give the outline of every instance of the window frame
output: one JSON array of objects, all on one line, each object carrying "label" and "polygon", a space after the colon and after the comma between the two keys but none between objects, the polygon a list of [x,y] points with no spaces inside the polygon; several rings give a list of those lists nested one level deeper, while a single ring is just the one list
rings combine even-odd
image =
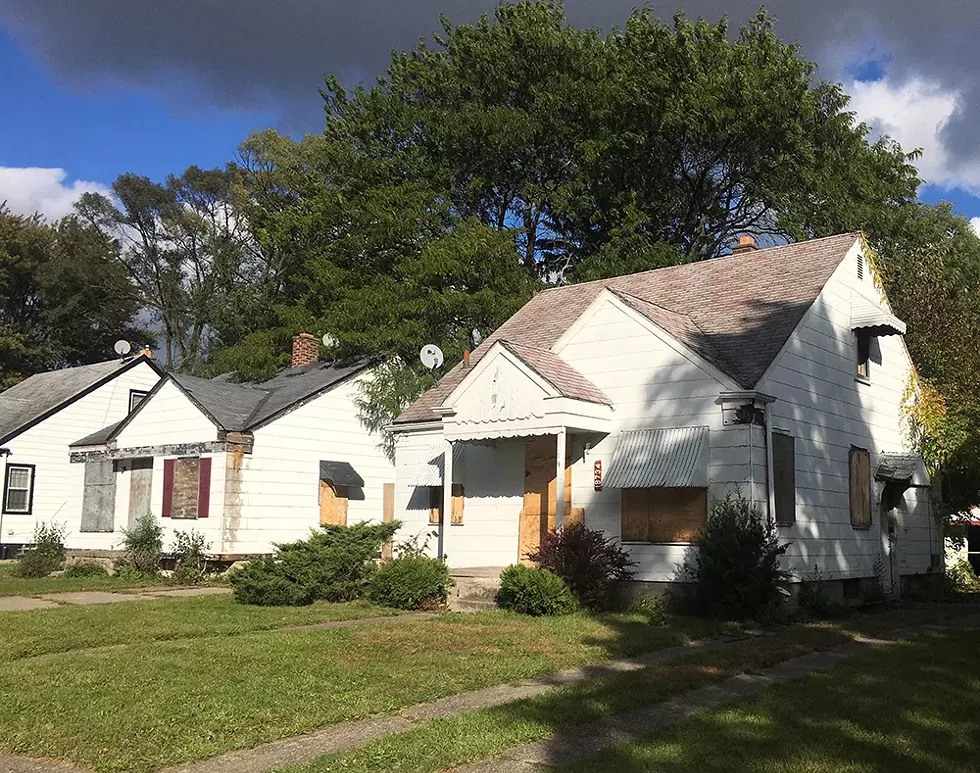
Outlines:
[{"label": "window frame", "polygon": [[[33,503],[36,484],[36,465],[27,463],[10,463],[8,462],[5,469],[3,494],[2,511],[5,514],[16,515],[33,515]],[[12,469],[24,469],[29,471],[30,479],[27,500],[27,510],[11,510],[9,506],[10,474]]]},{"label": "window frame", "polygon": [[854,334],[855,336],[855,379],[863,383],[870,383],[871,340],[872,336],[866,333],[858,332]]},{"label": "window frame", "polygon": [[[142,402],[149,395],[149,391],[147,390],[129,389],[129,413],[131,414]],[[133,403],[134,398],[138,395],[140,396],[140,401],[135,406]]]}]

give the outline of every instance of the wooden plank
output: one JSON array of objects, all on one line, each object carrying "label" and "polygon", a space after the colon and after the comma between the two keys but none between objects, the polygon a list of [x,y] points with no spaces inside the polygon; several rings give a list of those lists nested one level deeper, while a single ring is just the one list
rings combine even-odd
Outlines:
[{"label": "wooden plank", "polygon": [[464,490],[462,484],[452,484],[451,524],[463,524],[463,519],[464,503],[465,499]]},{"label": "wooden plank", "polygon": [[621,540],[626,541],[649,541],[649,524],[650,512],[649,489],[623,489],[621,493],[622,498],[621,505]]},{"label": "wooden plank", "polygon": [[782,524],[794,523],[796,519],[796,486],[795,463],[795,438],[789,435],[774,432],[772,436],[774,489],[775,499],[775,522]]},{"label": "wooden plank", "polygon": [[[389,523],[394,520],[395,498],[395,483],[383,483],[383,504],[382,523]],[[392,541],[388,541],[382,547],[382,560],[390,560],[393,555],[393,545]]]},{"label": "wooden plank", "polygon": [[112,532],[114,525],[115,495],[116,491],[116,475],[112,460],[86,461],[84,468],[84,482],[80,531],[85,532]]},{"label": "wooden plank", "polygon": [[698,531],[707,522],[707,489],[692,487],[660,487],[640,489],[623,489],[622,496],[621,525],[622,541],[629,542],[678,543],[691,542]]},{"label": "wooden plank", "polygon": [[443,498],[443,488],[440,486],[436,487],[429,487],[430,498],[429,521],[430,525],[437,525],[441,523],[441,518]]},{"label": "wooden plank", "polygon": [[585,519],[585,512],[584,508],[571,508],[565,518],[564,523],[566,526],[577,525],[584,525]]},{"label": "wooden plank", "polygon": [[554,436],[537,436],[527,438],[525,445],[525,482],[523,511],[530,516],[545,514],[553,510],[555,501],[556,443]]},{"label": "wooden plank", "polygon": [[320,525],[337,525],[346,526],[348,513],[348,491],[346,486],[335,486],[330,482],[321,479],[319,492],[320,520]]},{"label": "wooden plank", "polygon": [[128,527],[131,529],[138,517],[151,513],[152,494],[153,458],[143,458],[141,459],[134,459],[130,465],[130,488],[128,510]]},{"label": "wooden plank", "polygon": [[872,525],[871,504],[871,484],[870,455],[867,450],[851,447],[849,462],[849,488],[851,525],[856,528],[868,528]]},{"label": "wooden plank", "polygon": [[172,508],[174,479],[175,459],[165,459],[163,467],[163,489],[162,512],[162,517],[167,518],[171,516]]},{"label": "wooden plank", "polygon": [[209,517],[211,473],[212,459],[209,457],[200,459],[199,470],[198,501],[198,505],[197,518],[205,518]]}]

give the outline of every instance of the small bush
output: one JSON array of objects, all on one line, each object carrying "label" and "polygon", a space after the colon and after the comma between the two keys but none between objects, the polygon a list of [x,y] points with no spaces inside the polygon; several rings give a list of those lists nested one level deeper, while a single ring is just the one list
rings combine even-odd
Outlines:
[{"label": "small bush", "polygon": [[634,614],[639,614],[646,618],[651,625],[661,627],[668,625],[667,611],[663,602],[650,596],[640,595],[633,599],[629,605],[627,611]]},{"label": "small bush", "polygon": [[500,587],[497,593],[497,602],[501,607],[532,616],[546,616],[568,614],[579,608],[577,597],[559,576],[546,569],[529,567],[521,565],[511,565],[504,570],[500,577]]},{"label": "small bush", "polygon": [[103,565],[92,562],[87,562],[70,565],[62,572],[62,577],[71,578],[102,577],[110,575],[108,571]]},{"label": "small bush", "polygon": [[778,567],[779,557],[786,552],[789,544],[780,544],[775,527],[744,499],[730,492],[724,500],[714,502],[707,524],[699,530],[693,543],[698,550],[693,562],[685,564],[685,573],[697,583],[693,599],[695,610],[700,614],[726,620],[741,620],[772,617],[781,603],[790,574]]},{"label": "small bush", "polygon": [[826,579],[816,564],[813,572],[803,578],[799,588],[798,605],[804,617],[810,617],[818,619],[825,619],[839,616],[843,611],[842,606],[831,599],[827,591]]},{"label": "small bush", "polygon": [[163,545],[163,527],[152,514],[148,513],[138,517],[131,529],[122,529],[123,539],[124,555],[117,563],[117,569],[128,568],[142,575],[152,576],[158,574]]},{"label": "small bush", "polygon": [[206,579],[208,571],[207,554],[210,549],[211,545],[201,533],[193,529],[189,532],[176,531],[171,553],[175,560],[173,579],[178,583],[188,585],[194,585],[202,582]]},{"label": "small bush", "polygon": [[972,565],[966,559],[960,559],[946,568],[946,587],[949,593],[975,593],[980,592],[980,581]]},{"label": "small bush", "polygon": [[53,523],[49,524],[40,523],[35,529],[32,547],[25,549],[12,572],[15,576],[23,578],[36,578],[45,577],[59,569],[64,561],[65,553],[64,541],[65,537],[65,527]]},{"label": "small bush", "polygon": [[[235,598],[243,603],[269,604],[273,602],[249,600],[253,598],[270,598],[277,595],[290,605],[306,603],[319,599],[335,602],[347,601],[363,597],[375,568],[374,559],[384,543],[390,540],[401,524],[395,521],[382,524],[359,523],[353,526],[324,525],[306,540],[276,545],[277,552],[274,558],[248,564],[229,578],[235,590]],[[296,587],[286,592],[284,583]],[[284,582],[272,582],[275,577]]]},{"label": "small bush", "polygon": [[584,524],[577,523],[568,525],[544,535],[539,550],[528,555],[529,560],[559,576],[575,594],[582,606],[594,610],[606,609],[611,605],[613,592],[618,581],[629,580],[633,575],[631,567],[635,566],[629,555],[615,539],[607,539],[602,532],[586,528]]},{"label": "small bush", "polygon": [[230,580],[233,588],[233,596],[236,602],[260,606],[298,606],[311,603],[313,599],[310,587],[298,583],[284,575],[274,558],[249,561],[246,565],[235,571]]},{"label": "small bush", "polygon": [[448,567],[444,561],[427,556],[403,555],[381,566],[373,575],[367,595],[370,600],[379,605],[401,609],[437,608],[445,604],[449,590],[454,584],[450,576]]}]

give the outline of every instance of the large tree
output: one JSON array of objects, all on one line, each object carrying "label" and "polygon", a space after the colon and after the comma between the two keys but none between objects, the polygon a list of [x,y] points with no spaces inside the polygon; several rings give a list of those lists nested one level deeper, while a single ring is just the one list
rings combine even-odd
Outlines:
[{"label": "large tree", "polygon": [[672,244],[678,261],[709,258],[722,253],[737,235],[748,233],[775,240],[796,239],[856,229],[888,230],[895,212],[915,200],[918,181],[909,156],[888,139],[870,143],[866,126],[855,121],[840,85],[817,80],[814,65],[774,34],[772,19],[762,12],[731,40],[726,22],[687,21],[681,14],[665,24],[645,9],[632,13],[622,28],[607,34],[568,26],[560,3],[504,4],[475,24],[454,26],[447,19],[437,43],[394,54],[386,76],[371,88],[345,89],[335,77],[326,84],[327,136],[346,140],[360,152],[438,190],[459,215],[514,234],[526,270],[550,282],[587,262],[586,274],[605,273],[596,264],[628,254],[628,268],[662,265],[665,253],[659,244]]},{"label": "large tree", "polygon": [[105,240],[97,230],[72,216],[55,223],[47,223],[38,216],[26,217],[15,215],[0,206],[0,389],[39,371],[109,359],[113,356],[113,342],[121,337],[143,343],[147,336],[135,323],[139,307],[137,293],[112,243]]}]

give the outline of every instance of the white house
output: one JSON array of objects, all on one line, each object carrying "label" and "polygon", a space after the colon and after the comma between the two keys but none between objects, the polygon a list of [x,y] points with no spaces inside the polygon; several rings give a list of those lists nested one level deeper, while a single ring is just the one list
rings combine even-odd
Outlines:
[{"label": "white house", "polygon": [[858,594],[869,578],[880,577],[886,588],[897,588],[901,576],[925,573],[940,562],[940,531],[930,509],[929,480],[920,458],[908,449],[901,416],[913,369],[903,339],[906,325],[891,312],[858,233],[761,250],[746,237],[729,257],[541,291],[396,420],[396,513],[407,535],[437,528],[440,548],[453,568],[496,567],[522,560],[547,529],[574,517],[622,541],[637,563],[637,580],[656,584],[677,581],[695,531],[707,521],[711,501],[736,488],[778,526],[781,538],[792,543],[784,564],[803,580],[818,572],[846,594]]},{"label": "white house", "polygon": [[320,362],[314,337],[303,333],[294,340],[292,366],[266,382],[241,384],[168,374],[126,420],[74,441],[71,452],[77,488],[82,494],[82,527],[69,546],[92,550],[120,550],[122,533],[137,517],[150,512],[166,525],[165,542],[169,546],[175,531],[198,531],[206,537],[212,553],[231,558],[272,553],[274,543],[306,538],[318,524],[393,518],[394,469],[375,436],[361,425],[356,404],[361,379],[370,378],[370,361]]},{"label": "white house", "polygon": [[80,436],[93,432],[106,424],[123,420],[160,380],[162,373],[149,357],[140,355],[84,366],[68,368],[37,374],[0,393],[0,472],[4,486],[0,522],[0,556],[17,553],[23,545],[31,542],[36,525],[42,522],[64,525],[72,535],[77,535],[81,525],[81,490],[75,480],[75,470],[69,462],[69,445]]}]

